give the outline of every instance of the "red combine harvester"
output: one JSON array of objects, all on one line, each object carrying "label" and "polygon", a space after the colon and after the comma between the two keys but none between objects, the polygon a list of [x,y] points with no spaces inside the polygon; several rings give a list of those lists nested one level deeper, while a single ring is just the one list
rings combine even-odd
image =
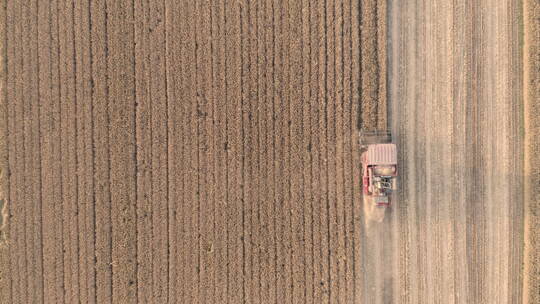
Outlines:
[{"label": "red combine harvester", "polygon": [[389,133],[385,132],[377,132],[375,133],[369,133],[361,135],[361,147],[363,151],[361,155],[362,169],[363,179],[362,177],[363,188],[363,192],[366,215],[372,219],[380,222],[384,217],[384,210],[391,205],[391,195],[397,188],[397,149],[395,144],[391,143],[391,137]]}]

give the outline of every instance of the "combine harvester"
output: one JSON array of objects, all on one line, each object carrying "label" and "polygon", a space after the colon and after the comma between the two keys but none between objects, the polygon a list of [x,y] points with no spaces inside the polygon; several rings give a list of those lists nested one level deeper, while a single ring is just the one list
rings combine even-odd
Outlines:
[{"label": "combine harvester", "polygon": [[392,202],[392,194],[397,188],[397,150],[396,145],[392,143],[391,133],[387,132],[375,131],[377,132],[364,132],[360,131],[360,139],[362,171],[363,176],[362,180],[364,211],[367,223],[370,221],[381,222],[383,221],[386,209],[390,207]]}]

